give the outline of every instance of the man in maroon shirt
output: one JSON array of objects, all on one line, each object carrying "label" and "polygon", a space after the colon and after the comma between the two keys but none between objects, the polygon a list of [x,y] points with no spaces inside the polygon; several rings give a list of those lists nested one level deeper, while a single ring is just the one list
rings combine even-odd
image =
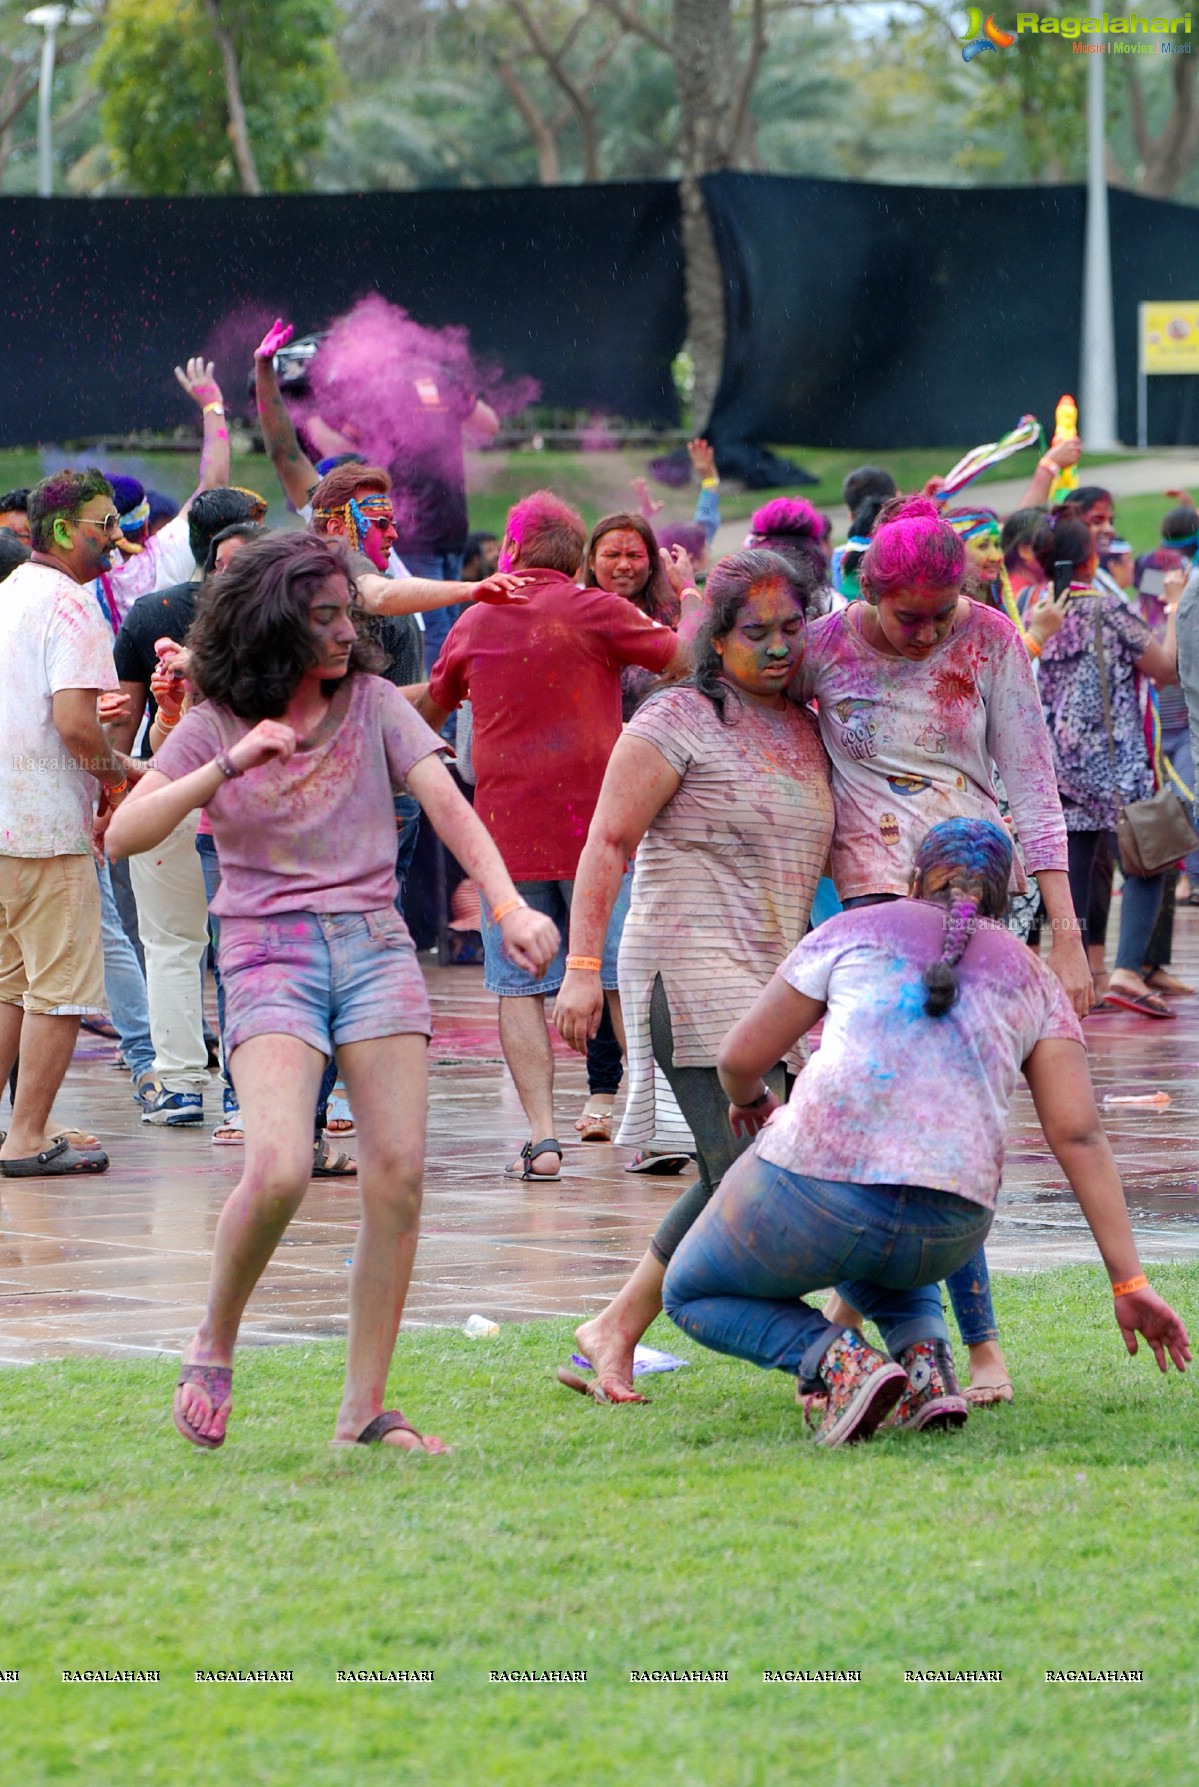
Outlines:
[{"label": "man in maroon shirt", "polygon": [[[417,709],[436,730],[465,699],[472,703],[476,810],[498,845],[520,897],[556,921],[563,939],[557,957],[539,980],[515,966],[503,953],[498,925],[484,908],[485,989],[498,995],[501,1046],[530,1125],[530,1140],[509,1176],[557,1179],[563,1153],[553,1134],[553,1057],[544,1014],[544,996],[556,994],[565,970],[565,941],[573,882],[608,760],[621,729],[621,669],[632,664],[671,678],[689,669],[690,649],[668,628],[646,617],[626,599],[575,583],[587,535],[582,519],[548,491],[525,498],[508,513],[500,568],[529,577],[526,603],[512,610],[472,608],[453,625]],[[695,630],[701,599],[692,591],[684,603],[685,634]],[[608,949],[601,982],[611,993],[616,989],[615,949]]]}]

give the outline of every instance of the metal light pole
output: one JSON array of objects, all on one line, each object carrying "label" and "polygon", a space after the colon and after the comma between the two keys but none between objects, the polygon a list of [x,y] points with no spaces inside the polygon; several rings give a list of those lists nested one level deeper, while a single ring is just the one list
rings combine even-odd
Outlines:
[{"label": "metal light pole", "polygon": [[1088,165],[1082,335],[1080,372],[1081,432],[1088,449],[1106,451],[1118,447],[1114,328],[1106,170],[1104,75],[1105,53],[1089,55],[1087,74]]},{"label": "metal light pole", "polygon": [[91,15],[85,11],[70,9],[66,4],[48,4],[37,7],[25,15],[25,23],[44,30],[38,93],[38,196],[52,197],[53,185],[52,136],[52,90],[55,65],[57,32],[64,25],[81,25],[91,22]]}]

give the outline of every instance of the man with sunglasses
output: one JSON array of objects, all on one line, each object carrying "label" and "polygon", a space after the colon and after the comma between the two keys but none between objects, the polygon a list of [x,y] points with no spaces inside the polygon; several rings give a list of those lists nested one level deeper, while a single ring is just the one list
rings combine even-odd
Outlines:
[{"label": "man with sunglasses", "polygon": [[[0,1147],[0,1175],[10,1177],[72,1176],[106,1169],[107,1155],[46,1134],[51,1107],[71,1061],[81,1016],[104,1005],[99,893],[91,846],[128,787],[126,767],[110,746],[97,714],[100,694],[117,688],[111,638],[88,585],[110,565],[119,524],[111,486],[98,470],[57,472],[35,487],[28,498],[32,557],[6,580],[0,612],[0,651],[6,674],[0,681],[0,1084],[7,1080],[20,1052],[20,1071],[9,1128]],[[93,819],[98,785],[101,816]]]}]

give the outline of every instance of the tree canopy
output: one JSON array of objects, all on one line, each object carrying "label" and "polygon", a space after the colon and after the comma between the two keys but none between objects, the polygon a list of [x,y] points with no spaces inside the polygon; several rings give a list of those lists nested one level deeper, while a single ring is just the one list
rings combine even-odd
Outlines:
[{"label": "tree canopy", "polygon": [[329,10],[320,0],[273,0],[269,7],[200,0],[110,0],[102,42],[90,71],[101,94],[101,127],[116,171],[136,192],[172,194],[255,189],[239,154],[236,94],[241,98],[252,166],[262,190],[297,191],[311,186],[315,159],[322,146],[338,73]]}]

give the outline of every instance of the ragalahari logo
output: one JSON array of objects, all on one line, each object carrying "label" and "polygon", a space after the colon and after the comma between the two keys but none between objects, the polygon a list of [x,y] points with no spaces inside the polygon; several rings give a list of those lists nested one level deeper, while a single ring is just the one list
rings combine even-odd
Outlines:
[{"label": "ragalahari logo", "polygon": [[960,40],[965,46],[962,51],[963,61],[969,63],[983,52],[1009,49],[1017,43],[1016,36],[997,27],[993,13],[986,16],[985,22],[980,8],[972,5],[968,10],[968,20],[967,27]]}]

